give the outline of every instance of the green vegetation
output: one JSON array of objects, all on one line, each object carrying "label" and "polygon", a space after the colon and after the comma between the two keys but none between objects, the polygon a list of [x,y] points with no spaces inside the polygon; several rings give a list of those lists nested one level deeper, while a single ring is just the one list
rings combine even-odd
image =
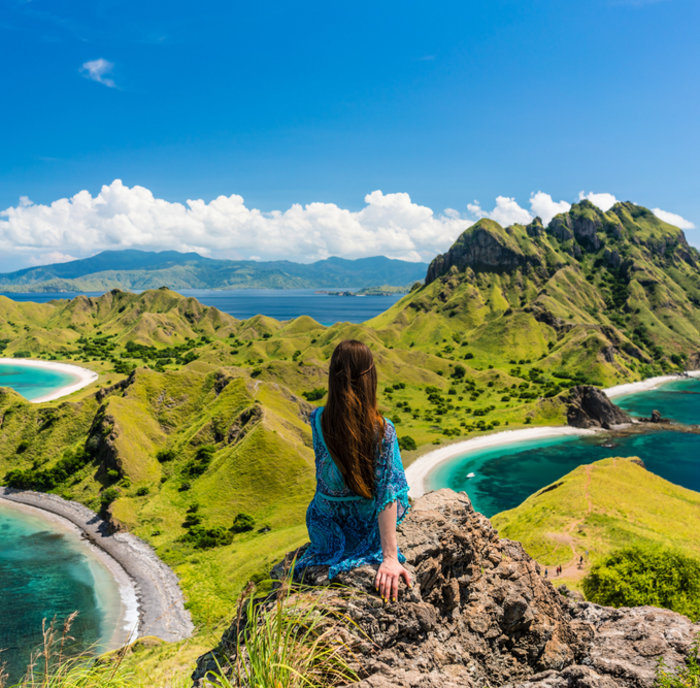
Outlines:
[{"label": "green vegetation", "polygon": [[663,657],[659,659],[659,664],[654,684],[655,688],[700,688],[700,634],[693,644],[684,666],[673,669],[669,669],[664,661]]},{"label": "green vegetation", "polygon": [[[678,551],[691,558],[700,559],[700,534],[696,526],[700,518],[700,494],[674,484],[646,470],[636,457],[611,457],[578,467],[555,482],[529,497],[519,507],[494,515],[491,520],[501,536],[521,541],[527,552],[545,566],[562,564],[587,552],[586,561],[594,564],[631,543],[649,547],[663,545]],[[578,580],[565,580],[566,584],[581,585]]]},{"label": "green vegetation", "polygon": [[687,616],[694,621],[700,620],[700,559],[692,558],[681,552],[660,546],[654,547],[635,545],[613,552],[597,563],[583,580],[583,590],[588,600],[604,605],[617,607],[648,605],[667,608]]},{"label": "green vegetation", "polygon": [[302,688],[330,688],[355,682],[360,679],[348,663],[353,654],[347,643],[350,631],[358,630],[347,617],[314,595],[307,594],[304,587],[283,582],[282,589],[278,590],[272,599],[250,597],[239,606],[238,622],[243,629],[236,639],[236,661],[224,665],[211,684],[228,688],[247,686]]},{"label": "green vegetation", "polygon": [[[243,322],[164,288],[132,294],[114,290],[98,298],[80,297],[40,304],[0,298],[0,345],[3,355],[75,362],[101,374],[98,382],[62,400],[34,405],[10,390],[0,389],[0,481],[50,491],[81,502],[149,542],[178,575],[198,633],[184,644],[157,646],[123,661],[137,671],[164,672],[211,646],[212,630],[231,621],[238,597],[250,580],[258,580],[281,555],[305,541],[304,513],[314,489],[314,461],[308,422],[309,402],[323,403],[329,356],[340,339],[360,338],[374,350],[379,375],[381,411],[396,424],[401,448],[407,452],[498,428],[565,423],[564,393],[578,383],[611,384],[685,368],[700,339],[700,258],[679,231],[632,204],[618,204],[605,214],[584,201],[554,220],[547,231],[483,221],[466,230],[449,253],[433,262],[429,283],[417,285],[388,311],[366,323],[322,326],[306,316],[282,323],[260,315]],[[520,540],[543,564],[559,562],[571,553],[571,544],[547,536],[571,526],[574,545],[602,557],[630,540],[667,543],[690,556],[700,556],[697,534],[683,524],[699,522],[698,496],[653,476],[626,459],[594,463],[589,488],[594,507],[579,526],[578,515],[588,509],[581,490],[586,474],[572,472],[555,488],[532,497],[517,509],[493,518],[503,535]],[[474,236],[503,260],[497,266],[477,261]],[[576,223],[585,221],[592,232],[584,236]]]}]

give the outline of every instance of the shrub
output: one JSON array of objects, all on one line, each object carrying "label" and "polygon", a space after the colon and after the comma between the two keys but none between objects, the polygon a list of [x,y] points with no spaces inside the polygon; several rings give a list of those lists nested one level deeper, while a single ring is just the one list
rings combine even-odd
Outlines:
[{"label": "shrub", "polygon": [[233,533],[222,526],[215,526],[211,528],[206,528],[200,525],[194,525],[183,538],[186,541],[192,542],[197,549],[207,549],[231,544],[233,540]]},{"label": "shrub", "polygon": [[234,519],[232,527],[230,532],[237,533],[246,532],[252,530],[255,523],[254,519],[251,515],[244,513],[238,513]]},{"label": "shrub", "polygon": [[160,463],[164,463],[172,461],[176,458],[176,453],[174,449],[171,448],[159,450],[156,454],[156,458]]},{"label": "shrub", "polygon": [[667,608],[687,616],[695,621],[700,620],[700,561],[679,551],[661,547],[641,546],[631,546],[614,552],[593,567],[590,574],[583,579],[583,590],[588,599],[597,603],[613,607],[648,605]]},{"label": "shrub", "polygon": [[417,445],[415,441],[411,436],[406,435],[398,438],[398,443],[401,450],[411,451],[416,449]]},{"label": "shrub", "polygon": [[463,379],[466,373],[466,370],[464,366],[458,364],[454,368],[452,373],[452,377],[456,379]]},{"label": "shrub", "polygon": [[308,392],[302,392],[302,396],[309,401],[315,401],[320,399],[324,397],[326,393],[325,388],[321,387],[312,390]]},{"label": "shrub", "polygon": [[102,492],[100,496],[101,506],[102,504],[103,509],[116,500],[119,495],[118,489],[114,487],[109,487]]},{"label": "shrub", "polygon": [[150,490],[148,486],[141,486],[143,487],[139,487],[136,491],[136,496],[145,496],[149,494]]}]

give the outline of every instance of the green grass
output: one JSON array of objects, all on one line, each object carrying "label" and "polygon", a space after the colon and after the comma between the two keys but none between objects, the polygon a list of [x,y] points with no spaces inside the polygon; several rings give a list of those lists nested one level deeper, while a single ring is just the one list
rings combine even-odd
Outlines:
[{"label": "green grass", "polygon": [[578,553],[588,551],[590,561],[595,564],[613,551],[632,543],[647,545],[663,544],[694,558],[700,558],[700,534],[696,526],[700,519],[700,493],[678,486],[648,471],[637,463],[635,458],[610,457],[587,465],[580,466],[526,500],[516,508],[496,514],[491,520],[501,536],[520,541],[530,555],[545,565],[553,566],[571,559],[571,546],[559,536],[569,534]]}]

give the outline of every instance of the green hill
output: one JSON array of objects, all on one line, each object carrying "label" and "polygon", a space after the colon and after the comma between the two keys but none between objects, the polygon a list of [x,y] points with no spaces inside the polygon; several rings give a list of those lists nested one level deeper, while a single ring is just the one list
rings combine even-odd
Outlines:
[{"label": "green hill", "polygon": [[[676,485],[646,470],[637,457],[611,457],[578,467],[553,483],[543,488],[515,508],[495,515],[491,519],[500,536],[520,541],[531,556],[550,569],[558,564],[570,567],[563,580],[574,584],[588,571],[591,565],[613,551],[633,544],[646,545],[662,545],[680,550],[696,559],[700,558],[700,533],[696,525],[700,522],[700,493]],[[582,554],[585,560],[585,568],[579,571],[574,566]]]},{"label": "green hill", "polygon": [[427,264],[391,259],[381,256],[351,260],[333,257],[308,264],[295,263],[290,261],[217,260],[203,257],[195,253],[181,253],[174,251],[151,252],[135,250],[105,251],[89,258],[54,264],[27,268],[10,273],[0,274],[0,291],[17,292],[50,292],[59,291],[96,292],[114,289],[144,290],[166,286],[173,289],[299,288],[333,288],[374,287],[382,285],[402,286],[423,278]]}]

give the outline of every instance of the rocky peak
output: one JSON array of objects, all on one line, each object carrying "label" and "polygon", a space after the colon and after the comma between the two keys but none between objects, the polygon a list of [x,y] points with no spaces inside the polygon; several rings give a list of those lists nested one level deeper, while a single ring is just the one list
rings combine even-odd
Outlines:
[{"label": "rocky peak", "polygon": [[[529,264],[540,264],[539,259],[533,255],[525,255],[516,242],[508,236],[508,230],[503,228],[493,220],[481,219],[462,233],[447,252],[436,257],[429,266],[426,278],[426,285],[448,272],[454,267],[460,272],[469,267],[476,271],[493,272],[502,272],[511,271]],[[536,230],[535,223],[529,226]]]},{"label": "rocky peak", "polygon": [[601,389],[590,385],[578,385],[570,388],[564,398],[567,404],[567,424],[577,427],[585,428],[600,427],[608,429],[613,425],[631,422],[631,417],[624,411],[613,403]]},{"label": "rocky peak", "polygon": [[[543,576],[539,565],[526,554],[519,543],[499,538],[488,519],[474,511],[466,494],[441,489],[418,499],[398,531],[399,545],[416,580],[410,592],[403,587],[399,603],[384,605],[373,591],[375,568],[363,567],[340,575],[336,580],[347,588],[328,587],[326,567],[306,569],[305,582],[318,586],[314,593],[349,617],[361,632],[346,641],[353,645],[355,668],[362,679],[357,688],[481,688],[488,686],[506,688],[652,688],[659,656],[671,667],[682,663],[700,626],[677,613],[650,607],[613,609],[589,603],[563,589],[557,589]],[[201,657],[193,677],[197,686],[217,662],[234,660],[237,633],[235,621],[214,651]]]}]

